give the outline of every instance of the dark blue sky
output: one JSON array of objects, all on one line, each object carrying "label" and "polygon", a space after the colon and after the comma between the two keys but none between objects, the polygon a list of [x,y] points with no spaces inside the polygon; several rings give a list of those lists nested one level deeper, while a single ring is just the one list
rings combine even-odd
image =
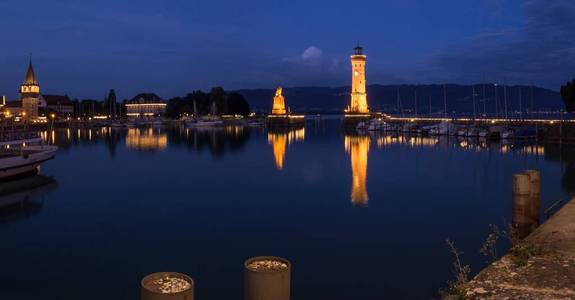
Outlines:
[{"label": "dark blue sky", "polygon": [[109,88],[115,88],[121,98],[130,97],[139,92],[152,91],[166,98],[197,89],[207,89],[218,84],[228,89],[286,86],[336,86],[349,84],[349,55],[359,39],[368,55],[368,83],[392,84],[399,83],[465,83],[480,82],[484,77],[489,81],[538,85],[556,90],[564,81],[575,76],[575,7],[572,0],[482,0],[472,1],[450,0],[437,1],[425,0],[321,1],[305,0],[249,0],[241,1],[203,0],[137,1],[1,0],[0,5],[0,93],[15,98],[26,69],[29,53],[33,54],[35,68],[43,93],[66,93],[73,97],[103,98]]}]

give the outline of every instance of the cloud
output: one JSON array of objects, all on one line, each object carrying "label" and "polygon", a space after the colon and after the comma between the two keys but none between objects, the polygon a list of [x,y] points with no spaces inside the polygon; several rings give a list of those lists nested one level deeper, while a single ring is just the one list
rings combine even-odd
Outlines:
[{"label": "cloud", "polygon": [[321,60],[322,56],[322,50],[314,46],[311,46],[304,50],[304,51],[301,55],[301,59],[304,61],[317,61]]},{"label": "cloud", "polygon": [[275,79],[279,84],[287,86],[300,85],[322,85],[337,85],[345,82],[342,75],[347,73],[345,67],[337,56],[328,55],[324,54],[321,48],[314,46],[309,46],[300,54],[295,56],[284,58],[278,63],[272,63],[265,69],[269,72],[274,72]]},{"label": "cloud", "polygon": [[445,50],[432,58],[432,66],[449,80],[478,80],[483,75],[501,80],[505,78],[508,82],[527,83],[537,82],[549,88],[558,89],[560,84],[575,76],[575,20],[575,7],[571,0],[529,0],[523,6],[526,13],[526,19],[524,25],[516,29],[482,33],[474,38],[468,43],[457,49]]}]

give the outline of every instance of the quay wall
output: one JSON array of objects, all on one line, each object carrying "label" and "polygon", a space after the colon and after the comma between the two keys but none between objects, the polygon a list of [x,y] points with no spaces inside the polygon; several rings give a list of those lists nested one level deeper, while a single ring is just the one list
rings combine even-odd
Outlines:
[{"label": "quay wall", "polygon": [[470,299],[575,299],[575,198],[573,198],[546,222],[525,238],[524,242],[535,250],[534,255],[530,256],[523,265],[517,265],[515,254],[509,253],[487,267],[465,286],[466,296]]}]

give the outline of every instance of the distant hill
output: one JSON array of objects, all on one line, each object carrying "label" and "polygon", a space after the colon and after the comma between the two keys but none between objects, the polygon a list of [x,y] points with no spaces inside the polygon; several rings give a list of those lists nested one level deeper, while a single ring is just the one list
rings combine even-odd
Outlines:
[{"label": "distant hill", "polygon": [[[525,112],[530,110],[539,111],[555,111],[564,107],[559,93],[548,89],[526,86],[505,86],[498,86],[496,94],[494,84],[475,85],[476,113],[483,113],[484,109],[488,115],[496,112],[496,103],[498,103],[497,109],[503,113],[505,105],[505,93],[507,93],[507,106],[508,112],[519,111],[521,101],[521,110]],[[434,113],[444,112],[444,85],[369,85],[367,89],[369,106],[372,110],[393,113],[403,112],[407,113],[415,111],[415,94],[417,90],[417,108],[419,113],[427,114],[430,110]],[[293,112],[322,113],[340,113],[346,106],[349,100],[350,86],[332,88],[324,87],[302,87],[284,88],[283,92],[287,104]],[[465,113],[473,113],[473,87],[469,85],[461,85],[449,84],[445,86],[447,93],[447,108],[448,112]],[[236,91],[245,97],[255,111],[270,111],[275,89],[244,89]]]}]

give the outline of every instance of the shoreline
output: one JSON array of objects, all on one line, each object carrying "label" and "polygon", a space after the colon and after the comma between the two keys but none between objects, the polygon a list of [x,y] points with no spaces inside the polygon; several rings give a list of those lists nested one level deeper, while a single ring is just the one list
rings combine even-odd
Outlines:
[{"label": "shoreline", "polygon": [[482,270],[464,286],[466,294],[469,299],[575,299],[575,197],[567,203],[554,215],[523,240],[537,247],[541,250],[528,259],[526,266],[516,266],[513,262],[512,254],[508,253]]}]

